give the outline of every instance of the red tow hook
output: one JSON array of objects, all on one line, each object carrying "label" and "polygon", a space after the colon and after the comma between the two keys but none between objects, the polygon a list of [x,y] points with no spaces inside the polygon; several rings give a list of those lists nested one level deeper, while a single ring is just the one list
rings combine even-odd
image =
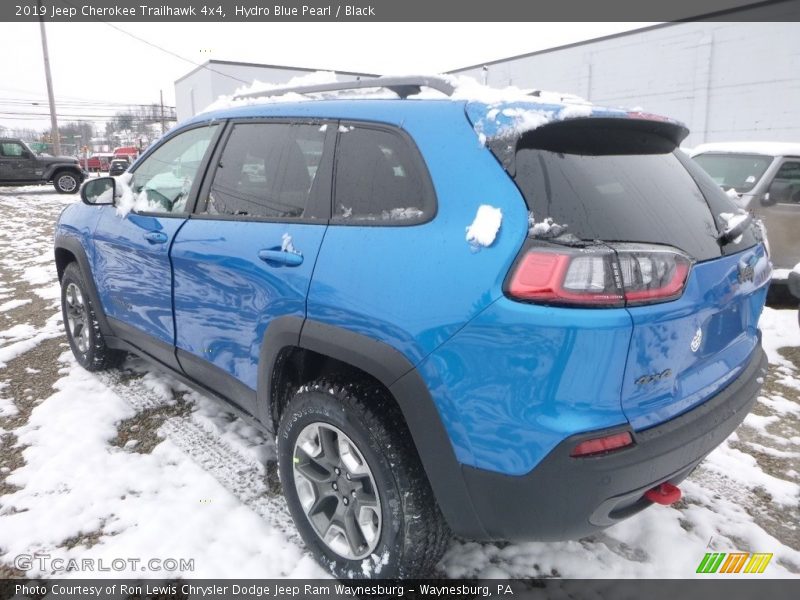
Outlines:
[{"label": "red tow hook", "polygon": [[644,495],[645,498],[654,503],[667,506],[675,503],[679,501],[681,497],[681,490],[676,486],[670,483],[666,482],[647,491]]}]

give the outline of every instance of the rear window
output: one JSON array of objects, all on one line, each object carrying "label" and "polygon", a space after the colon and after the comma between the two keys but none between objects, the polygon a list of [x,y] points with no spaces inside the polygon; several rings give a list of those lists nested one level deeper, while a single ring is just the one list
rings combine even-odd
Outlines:
[{"label": "rear window", "polygon": [[[568,135],[558,136],[558,124],[548,132],[528,134],[519,141],[515,159],[514,178],[526,201],[536,223],[548,220],[565,227],[565,232],[583,240],[601,240],[611,242],[639,242],[669,245],[680,249],[700,261],[721,256],[722,251],[717,241],[719,217],[712,210],[694,178],[672,150],[674,146],[641,131],[610,131],[602,127],[593,132],[591,126],[582,125],[579,136],[562,124],[561,128]],[[716,204],[734,213],[734,207],[717,187]]]},{"label": "rear window", "polygon": [[738,154],[714,153],[696,155],[694,159],[709,174],[716,184],[726,189],[734,188],[737,193],[746,193],[753,189],[773,160],[772,156]]}]

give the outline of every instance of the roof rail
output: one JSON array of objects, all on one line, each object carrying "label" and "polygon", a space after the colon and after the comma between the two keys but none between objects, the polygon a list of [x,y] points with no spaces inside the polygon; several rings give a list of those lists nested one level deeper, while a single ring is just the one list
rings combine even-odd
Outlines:
[{"label": "roof rail", "polygon": [[411,95],[419,93],[422,87],[427,87],[441,92],[448,96],[453,94],[455,87],[447,79],[440,77],[418,76],[401,76],[395,77],[389,76],[372,79],[303,86],[276,88],[268,90],[237,95],[233,99],[239,99],[280,96],[290,93],[307,94],[336,91],[340,91],[375,88],[386,88],[396,93],[400,98],[404,99]]}]

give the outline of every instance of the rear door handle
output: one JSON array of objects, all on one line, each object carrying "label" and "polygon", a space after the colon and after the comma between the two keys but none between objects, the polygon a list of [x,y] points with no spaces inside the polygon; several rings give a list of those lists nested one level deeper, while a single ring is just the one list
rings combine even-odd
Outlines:
[{"label": "rear door handle", "polygon": [[278,249],[265,249],[259,251],[258,255],[260,259],[268,263],[290,266],[297,266],[303,263],[303,256],[297,253],[285,251]]},{"label": "rear door handle", "polygon": [[152,244],[159,244],[164,243],[168,240],[168,236],[164,233],[159,231],[151,231],[144,234],[145,239]]}]

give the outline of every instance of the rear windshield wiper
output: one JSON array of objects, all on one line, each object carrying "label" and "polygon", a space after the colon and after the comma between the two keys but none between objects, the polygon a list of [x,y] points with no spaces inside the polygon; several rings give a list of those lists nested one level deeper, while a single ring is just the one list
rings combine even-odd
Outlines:
[{"label": "rear windshield wiper", "polygon": [[722,247],[738,240],[753,223],[753,216],[749,213],[734,214],[728,213],[723,213],[719,216],[726,222],[726,228],[717,238],[718,243]]}]

